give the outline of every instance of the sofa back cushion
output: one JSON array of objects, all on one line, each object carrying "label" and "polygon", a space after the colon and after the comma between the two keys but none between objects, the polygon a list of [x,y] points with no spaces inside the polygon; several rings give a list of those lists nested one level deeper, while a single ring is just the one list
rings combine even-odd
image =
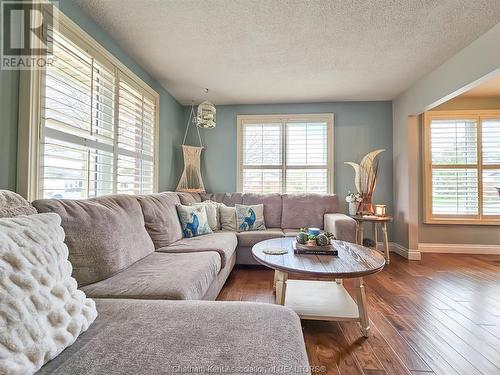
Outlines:
[{"label": "sofa back cushion", "polygon": [[84,200],[54,199],[39,200],[32,203],[40,213],[53,212],[59,214],[66,236],[65,241],[69,250],[69,259],[73,266],[73,276],[81,286],[93,283],[107,278],[131,265],[154,251],[154,245],[144,226],[144,219],[140,205],[135,196],[115,195]]},{"label": "sofa back cushion", "polygon": [[199,193],[179,192],[175,192],[178,196],[182,205],[190,205],[193,203],[201,202],[202,200],[201,196]]},{"label": "sofa back cushion", "polygon": [[18,194],[11,191],[5,190],[0,190],[0,218],[5,217],[13,217],[21,215],[31,215],[37,213],[36,209],[26,200]]},{"label": "sofa back cushion", "polygon": [[162,192],[164,193],[153,194],[136,197],[141,206],[146,230],[150,236],[154,244],[155,249],[167,246],[183,238],[182,228],[177,214],[176,205],[182,203],[177,193],[173,192]]},{"label": "sofa back cushion", "polygon": [[282,201],[281,194],[277,193],[269,194],[265,194],[245,193],[242,197],[242,205],[252,205],[263,204],[264,208],[264,219],[266,227],[271,227],[280,228],[281,224],[282,206]]},{"label": "sofa back cushion", "polygon": [[211,200],[217,202],[222,203],[229,207],[233,207],[237,204],[243,204],[243,195],[244,194],[235,192],[236,193],[207,193],[201,194],[201,197],[203,201],[207,200]]},{"label": "sofa back cushion", "polygon": [[334,213],[338,212],[338,197],[335,195],[309,194],[282,194],[282,213],[281,228],[317,227],[323,229],[324,223],[324,214],[329,213]]}]

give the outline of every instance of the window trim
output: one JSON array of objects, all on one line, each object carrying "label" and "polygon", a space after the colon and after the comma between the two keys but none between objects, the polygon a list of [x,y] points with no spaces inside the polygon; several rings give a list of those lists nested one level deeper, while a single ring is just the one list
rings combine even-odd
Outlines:
[{"label": "window trim", "polygon": [[[38,199],[39,185],[40,147],[42,124],[42,86],[43,70],[34,69],[20,71],[18,138],[16,191],[30,201]],[[61,11],[50,3],[34,3],[43,12],[52,12],[54,19],[54,26],[73,42],[96,58],[101,59],[103,64],[111,64],[117,78],[123,78],[141,90],[155,102],[155,117],[153,171],[153,192],[157,192],[159,184],[159,144],[160,98],[159,94],[91,36]],[[35,12],[36,17],[41,13]],[[114,100],[118,102],[118,96]]]},{"label": "window trim", "polygon": [[[327,123],[327,194],[333,194],[334,192],[334,117],[334,113],[316,113],[314,114],[284,114],[262,115],[237,115],[237,191],[242,193],[243,189],[243,126],[245,122],[258,123],[281,123],[281,159],[282,161],[281,166],[271,166],[276,169],[281,169],[282,173],[282,193],[286,193],[286,169],[299,168],[297,169],[318,168],[313,166],[308,167],[292,166],[287,167],[286,162],[286,156],[287,148],[285,122],[322,121]],[[255,168],[264,168],[267,166],[257,166]]]},{"label": "window trim", "polygon": [[[500,169],[500,164],[494,164],[482,165],[482,119],[500,119],[500,110],[453,110],[451,111],[432,111],[424,112],[423,117],[423,163],[422,172],[423,184],[424,224],[430,224],[485,225],[500,225],[500,215],[489,215],[483,216],[483,192],[482,173],[484,169]],[[480,193],[478,197],[478,205],[479,211],[478,215],[474,217],[463,215],[432,215],[432,171],[431,136],[430,128],[432,119],[472,119],[477,121],[477,163],[469,165],[468,167],[473,166],[477,170],[478,182],[478,190]],[[460,168],[462,165],[454,165],[450,168]],[[447,168],[450,165],[442,165]]]}]

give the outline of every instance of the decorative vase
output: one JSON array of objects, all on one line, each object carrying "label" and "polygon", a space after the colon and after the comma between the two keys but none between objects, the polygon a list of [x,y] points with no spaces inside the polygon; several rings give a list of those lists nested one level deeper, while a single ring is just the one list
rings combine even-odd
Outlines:
[{"label": "decorative vase", "polygon": [[374,214],[374,210],[372,202],[372,195],[370,194],[366,194],[368,195],[363,196],[363,200],[360,205],[359,210],[359,212],[363,214],[367,214],[371,215]]},{"label": "decorative vase", "polygon": [[357,214],[358,202],[349,202],[349,215],[353,216]]}]

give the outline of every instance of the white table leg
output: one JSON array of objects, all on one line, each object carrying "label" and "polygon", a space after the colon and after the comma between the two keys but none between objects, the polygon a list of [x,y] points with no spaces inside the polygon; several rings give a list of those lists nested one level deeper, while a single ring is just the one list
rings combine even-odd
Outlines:
[{"label": "white table leg", "polygon": [[374,248],[377,249],[378,236],[377,231],[377,227],[376,222],[373,222],[372,225],[372,232],[374,240],[375,243]]},{"label": "white table leg", "polygon": [[386,222],[382,222],[383,241],[384,249],[384,254],[386,261],[387,265],[388,264],[390,263],[389,246],[387,230],[387,224]]},{"label": "white table leg", "polygon": [[286,291],[286,284],[288,277],[288,273],[276,270],[275,273],[276,287],[275,285],[276,291],[276,304],[283,305],[284,305],[285,301]]},{"label": "white table leg", "polygon": [[367,308],[365,290],[364,282],[362,277],[356,279],[357,299],[357,303],[361,328],[362,333],[364,337],[368,337],[370,329]]}]

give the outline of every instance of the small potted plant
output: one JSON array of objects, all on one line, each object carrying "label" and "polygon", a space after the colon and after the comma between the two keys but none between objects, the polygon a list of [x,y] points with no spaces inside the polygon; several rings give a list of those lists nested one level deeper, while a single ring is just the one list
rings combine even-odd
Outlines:
[{"label": "small potted plant", "polygon": [[298,243],[304,245],[305,245],[308,243],[309,239],[309,235],[306,228],[300,228],[299,233],[296,237],[297,244]]},{"label": "small potted plant", "polygon": [[349,192],[345,199],[347,203],[348,201],[349,207],[349,215],[356,215],[358,210],[359,205],[363,200],[363,199],[360,193],[353,193],[349,191]]}]

